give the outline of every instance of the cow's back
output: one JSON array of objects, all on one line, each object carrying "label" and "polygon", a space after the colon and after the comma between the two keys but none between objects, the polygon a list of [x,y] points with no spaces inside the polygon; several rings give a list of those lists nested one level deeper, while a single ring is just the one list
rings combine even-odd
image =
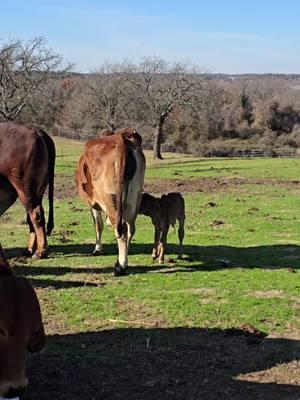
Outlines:
[{"label": "cow's back", "polygon": [[38,134],[38,128],[25,124],[14,122],[4,122],[0,124],[0,174],[16,181],[20,180],[29,173],[33,175],[37,175],[37,170],[40,174],[44,173],[47,174],[48,164],[48,153],[46,145],[42,135]]}]

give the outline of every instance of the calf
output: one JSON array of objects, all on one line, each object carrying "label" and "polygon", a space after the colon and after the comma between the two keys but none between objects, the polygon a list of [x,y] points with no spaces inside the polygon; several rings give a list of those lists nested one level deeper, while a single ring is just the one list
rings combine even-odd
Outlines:
[{"label": "calf", "polygon": [[155,228],[154,245],[152,256],[153,259],[159,258],[159,262],[163,264],[168,231],[171,224],[174,228],[177,219],[179,223],[178,233],[179,243],[179,257],[181,257],[183,252],[183,248],[182,244],[184,237],[185,207],[184,200],[180,193],[173,192],[160,197],[162,198],[157,198],[147,193],[143,193],[139,213],[150,217]]},{"label": "calf", "polygon": [[16,277],[12,272],[7,262],[0,245],[0,398],[8,398],[21,397],[28,383],[28,380],[25,375],[25,356],[26,350],[33,352],[39,352],[46,344],[46,338],[42,321],[39,303],[35,291],[27,279]]}]

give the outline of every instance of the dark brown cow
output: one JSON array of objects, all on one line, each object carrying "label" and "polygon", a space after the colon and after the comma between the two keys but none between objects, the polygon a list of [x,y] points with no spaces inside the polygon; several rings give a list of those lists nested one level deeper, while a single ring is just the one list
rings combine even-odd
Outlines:
[{"label": "dark brown cow", "polygon": [[37,352],[43,349],[46,344],[46,338],[42,321],[39,303],[34,290],[26,278],[16,278],[8,265],[0,245],[0,397],[5,398],[21,397],[28,383],[28,380],[25,375],[25,358],[26,350],[33,352]]},{"label": "dark brown cow", "polygon": [[46,236],[44,211],[42,205],[42,198],[48,184],[49,186],[49,216],[47,228],[47,235],[51,233],[54,224],[53,209],[54,172],[55,156],[55,147],[53,142],[49,135],[39,128],[27,124],[12,122],[4,122],[0,124],[0,216],[13,204],[18,197],[24,206],[27,214],[27,221],[29,225],[30,231],[28,243],[28,253],[37,258],[45,256],[47,249],[47,241]]},{"label": "dark brown cow", "polygon": [[143,193],[139,213],[150,217],[155,228],[154,245],[152,256],[153,259],[159,258],[160,263],[164,263],[164,256],[168,233],[170,225],[175,226],[176,220],[179,222],[178,234],[179,242],[179,257],[181,257],[183,252],[182,244],[184,237],[185,207],[184,200],[180,193],[173,192],[166,195],[162,195],[161,198],[157,198],[147,193]]},{"label": "dark brown cow", "polygon": [[104,212],[108,224],[112,225],[115,231],[119,249],[118,259],[115,265],[115,275],[121,275],[125,273],[128,265],[127,257],[129,244],[135,232],[135,221],[139,209],[143,188],[145,168],[145,159],[141,145],[141,137],[134,129],[118,129],[114,134],[108,133],[98,139],[87,142],[76,172],[76,179],[79,196],[90,206],[94,221],[96,233],[96,242],[94,254],[101,253],[101,238],[103,227],[101,212]]}]

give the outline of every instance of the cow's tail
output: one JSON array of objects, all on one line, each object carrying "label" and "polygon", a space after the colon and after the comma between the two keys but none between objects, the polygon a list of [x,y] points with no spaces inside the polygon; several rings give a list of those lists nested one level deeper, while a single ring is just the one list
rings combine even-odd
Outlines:
[{"label": "cow's tail", "polygon": [[121,135],[118,137],[122,138],[122,141],[116,145],[116,159],[117,187],[116,194],[117,216],[117,231],[120,238],[123,233],[123,203],[127,201],[129,184],[137,170],[137,163],[130,141],[128,141]]},{"label": "cow's tail", "polygon": [[48,135],[47,139],[48,159],[48,192],[49,210],[47,228],[47,235],[50,235],[54,227],[54,210],[53,206],[54,194],[54,179],[55,165],[55,161],[56,155],[55,146],[51,138]]},{"label": "cow's tail", "polygon": [[123,233],[123,196],[125,180],[126,166],[127,148],[127,144],[123,137],[120,135],[121,141],[116,146],[116,164],[117,182],[116,195],[117,217],[117,231],[120,238]]}]

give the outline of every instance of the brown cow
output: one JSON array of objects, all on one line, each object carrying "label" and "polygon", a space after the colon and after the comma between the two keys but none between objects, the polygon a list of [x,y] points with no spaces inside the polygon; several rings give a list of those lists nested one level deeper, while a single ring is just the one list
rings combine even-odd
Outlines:
[{"label": "brown cow", "polygon": [[43,349],[46,344],[46,338],[42,321],[39,303],[34,290],[27,279],[15,277],[8,265],[0,245],[0,397],[8,398],[21,397],[28,383],[28,380],[25,375],[25,355],[27,350],[31,352],[37,352]]},{"label": "brown cow", "polygon": [[123,275],[128,267],[128,248],[135,231],[135,221],[139,209],[143,187],[145,168],[145,160],[141,144],[141,136],[133,129],[126,128],[118,130],[113,134],[103,136],[98,139],[87,142],[76,172],[76,181],[79,195],[91,208],[96,234],[96,244],[93,254],[101,253],[101,238],[103,227],[101,212],[105,213],[107,222],[114,228],[119,250],[118,259],[115,264],[115,275]]},{"label": "brown cow", "polygon": [[47,241],[46,236],[44,211],[42,205],[42,198],[48,184],[49,186],[49,215],[47,229],[47,233],[49,236],[54,226],[53,207],[54,171],[55,157],[55,148],[52,138],[39,128],[26,124],[14,122],[4,122],[0,124],[0,216],[13,204],[18,197],[24,206],[27,214],[27,221],[29,225],[30,231],[28,243],[28,253],[36,258],[45,256],[47,251]]},{"label": "brown cow", "polygon": [[182,244],[184,237],[185,207],[184,200],[180,193],[173,192],[166,195],[162,195],[161,198],[157,198],[147,193],[143,193],[139,213],[150,217],[155,228],[154,245],[152,256],[153,259],[159,258],[160,263],[164,263],[164,256],[167,240],[167,236],[170,225],[175,226],[176,220],[179,222],[178,234],[179,242],[179,257],[181,257],[183,252]]}]

